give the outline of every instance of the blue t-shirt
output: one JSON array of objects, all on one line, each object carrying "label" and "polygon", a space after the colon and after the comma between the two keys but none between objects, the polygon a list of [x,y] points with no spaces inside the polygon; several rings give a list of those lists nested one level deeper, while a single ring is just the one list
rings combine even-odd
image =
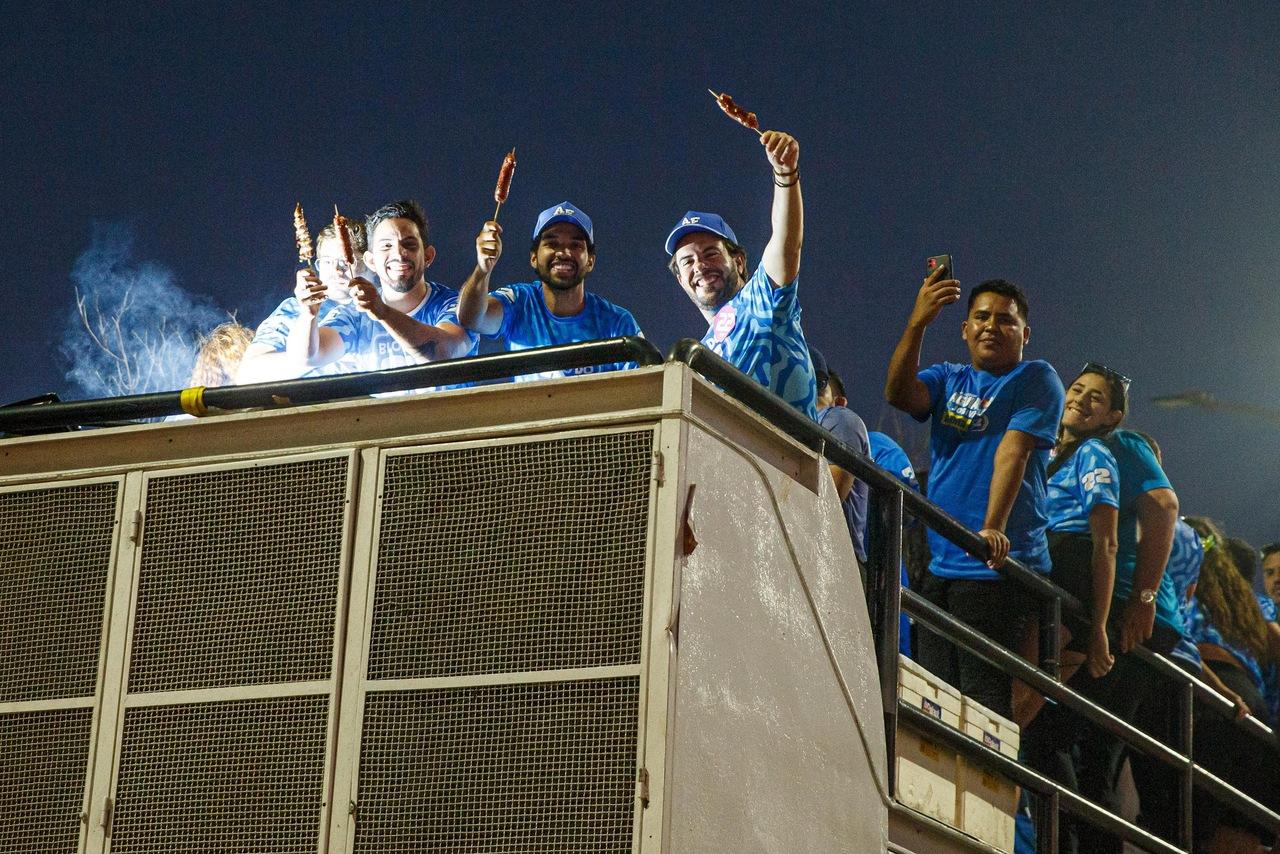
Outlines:
[{"label": "blue t-shirt", "polygon": [[[844,444],[864,455],[869,454],[869,441],[865,424],[857,414],[843,405],[824,408],[818,412],[818,423],[833,434]],[[855,479],[854,486],[843,500],[842,507],[858,559],[866,562],[865,540],[867,507],[869,487],[860,479]]]},{"label": "blue t-shirt", "polygon": [[[302,315],[302,307],[295,296],[289,296],[258,326],[250,346],[257,345],[265,346],[278,353],[285,351],[289,334],[295,320]],[[354,359],[345,356],[335,361],[315,368],[310,368],[299,374],[300,378],[332,375],[357,371]],[[342,304],[326,299],[321,303],[317,317],[322,318]]]},{"label": "blue t-shirt", "polygon": [[813,420],[817,419],[815,375],[800,321],[801,310],[798,299],[798,278],[784,287],[774,288],[761,264],[736,295],[719,309],[701,343]]},{"label": "blue t-shirt", "polygon": [[[1185,521],[1179,519],[1176,524],[1170,557],[1165,570],[1165,578],[1169,579],[1175,595],[1180,619],[1184,627],[1190,625],[1193,605],[1187,593],[1198,580],[1204,555],[1203,545],[1199,536]],[[1202,664],[1201,658],[1195,644],[1183,635],[1169,654],[1190,663],[1199,670]]]},{"label": "blue t-shirt", "polygon": [[[339,306],[323,318],[320,325],[334,329],[343,341],[345,354],[353,359],[359,371],[383,370],[418,364],[415,360],[379,321],[349,304]],[[428,293],[416,308],[405,314],[420,323],[432,326],[447,322],[458,326],[457,311],[458,292],[439,283],[428,283]],[[474,334],[468,333],[472,343],[468,356],[475,353],[477,339]]]},{"label": "blue t-shirt", "polygon": [[[1120,501],[1118,525],[1118,548],[1113,599],[1118,605],[1130,598],[1137,559],[1137,521],[1136,502],[1139,495],[1159,489],[1172,487],[1148,443],[1139,434],[1124,430],[1117,430],[1107,439],[1107,445],[1115,457],[1120,474]],[[1167,574],[1162,577],[1156,598],[1156,619],[1183,634],[1183,623],[1172,581]]]},{"label": "blue t-shirt", "polygon": [[[1264,691],[1263,695],[1270,711],[1273,729],[1280,718],[1280,669],[1275,662],[1271,662],[1263,670]],[[1264,621],[1274,623],[1278,621],[1278,611],[1276,603],[1266,594],[1255,592]]]},{"label": "blue t-shirt", "polygon": [[868,436],[871,457],[878,466],[892,474],[905,485],[914,491],[919,492],[919,484],[910,460],[904,450],[888,435],[877,431],[869,431]]},{"label": "blue t-shirt", "polygon": [[1261,667],[1252,652],[1244,648],[1228,643],[1214,624],[1198,600],[1193,599],[1190,621],[1187,632],[1190,639],[1196,643],[1205,643],[1219,646],[1231,653],[1250,676],[1260,694],[1266,696],[1266,687]]},{"label": "blue t-shirt", "polygon": [[[882,432],[872,431],[868,433],[871,457],[878,466],[892,474],[912,490],[918,492],[920,487],[912,465],[904,450],[891,438]],[[899,649],[902,654],[910,658],[912,654],[910,635],[910,620],[905,612],[900,612],[900,634]],[[909,580],[906,569],[904,556],[900,563],[900,584],[903,589],[909,589]],[[864,551],[866,546],[864,530]]]},{"label": "blue t-shirt", "polygon": [[[1010,541],[1010,555],[1035,571],[1048,574],[1050,566],[1046,535],[1046,468],[1063,407],[1064,389],[1054,369],[1042,359],[1021,362],[1010,371],[998,377],[969,365],[943,363],[930,366],[917,375],[931,394],[932,411],[918,420],[932,419],[929,498],[966,526],[977,532],[985,520],[996,451],[1006,432],[1013,429],[1035,437],[1035,449],[1030,456],[1004,532]],[[931,573],[944,578],[995,579],[1000,574],[930,529]]]},{"label": "blue t-shirt", "polygon": [[[593,293],[584,293],[584,306],[578,314],[566,317],[555,316],[546,306],[541,282],[513,284],[493,291],[492,296],[503,305],[502,327],[490,337],[503,336],[508,350],[515,351],[547,346],[643,334],[630,312]],[[516,377],[516,382],[524,382],[635,368],[636,362],[619,362],[611,364],[537,373]]]},{"label": "blue t-shirt", "polygon": [[1099,439],[1090,438],[1079,445],[1069,459],[1050,477],[1047,488],[1049,529],[1056,532],[1090,534],[1089,517],[1094,507],[1100,505],[1119,506],[1119,476],[1114,456]]}]

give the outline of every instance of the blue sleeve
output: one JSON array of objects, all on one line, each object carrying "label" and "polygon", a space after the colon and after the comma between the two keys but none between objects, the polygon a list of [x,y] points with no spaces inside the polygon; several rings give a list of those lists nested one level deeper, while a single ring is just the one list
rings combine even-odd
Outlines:
[{"label": "blue sleeve", "polygon": [[333,329],[340,337],[343,343],[345,352],[350,353],[359,352],[359,337],[360,316],[358,311],[349,305],[337,306],[336,308],[318,322],[319,326]]},{"label": "blue sleeve", "polygon": [[1277,607],[1275,602],[1268,595],[1255,592],[1255,596],[1257,599],[1265,622],[1277,622]]},{"label": "blue sleeve", "polygon": [[1027,364],[1020,376],[1014,412],[1011,416],[1008,429],[1020,431],[1036,437],[1038,448],[1051,448],[1055,444],[1064,404],[1064,389],[1056,373],[1047,362],[1037,361]]},{"label": "blue sleeve", "polygon": [[271,313],[256,329],[251,345],[265,346],[276,352],[283,352],[286,347],[290,320],[297,315],[289,313],[286,300]]},{"label": "blue sleeve", "polygon": [[491,292],[491,296],[500,303],[503,309],[503,314],[501,324],[498,330],[491,334],[486,334],[484,338],[508,337],[514,315],[518,313],[517,303],[519,302],[519,294],[515,285],[500,288]]},{"label": "blue sleeve", "polygon": [[911,416],[922,422],[930,419],[936,412],[940,401],[944,400],[947,381],[952,372],[952,366],[948,363],[938,363],[918,372],[917,377],[926,387],[930,396],[930,412],[922,417]]},{"label": "blue sleeve", "polygon": [[1098,505],[1106,505],[1119,508],[1120,504],[1119,491],[1119,473],[1114,457],[1106,448],[1096,441],[1088,441],[1077,449],[1073,463],[1076,469],[1078,489],[1080,493],[1082,506],[1087,516]]},{"label": "blue sleeve", "polygon": [[1126,467],[1124,474],[1127,481],[1132,481],[1132,486],[1129,482],[1122,483],[1127,494],[1137,495],[1163,488],[1173,488],[1150,447],[1141,437],[1124,432],[1116,434],[1116,439],[1127,453],[1130,466]]}]

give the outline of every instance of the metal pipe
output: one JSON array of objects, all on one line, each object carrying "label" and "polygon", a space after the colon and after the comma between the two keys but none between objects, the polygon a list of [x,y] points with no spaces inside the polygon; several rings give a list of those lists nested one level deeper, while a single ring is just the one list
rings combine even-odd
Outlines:
[{"label": "metal pipe", "polygon": [[[652,343],[641,337],[623,337],[463,358],[374,372],[348,374],[236,386],[204,388],[201,400],[205,408],[227,410],[276,407],[360,397],[380,393],[506,378],[525,374],[634,361],[642,365],[662,364],[662,355]],[[0,409],[0,432],[51,429],[98,424],[102,422],[156,418],[184,413],[182,389],[158,393]]]}]

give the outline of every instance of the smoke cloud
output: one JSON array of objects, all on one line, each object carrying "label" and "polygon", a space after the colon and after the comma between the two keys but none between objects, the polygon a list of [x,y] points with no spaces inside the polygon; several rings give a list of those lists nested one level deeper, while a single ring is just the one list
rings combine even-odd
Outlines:
[{"label": "smoke cloud", "polygon": [[60,350],[68,365],[66,376],[82,396],[92,398],[146,393],[185,387],[193,365],[198,337],[229,318],[208,299],[190,294],[176,284],[171,270],[159,264],[135,259],[135,235],[128,225],[95,223],[89,248],[79,256],[72,271],[77,303],[68,317]]}]

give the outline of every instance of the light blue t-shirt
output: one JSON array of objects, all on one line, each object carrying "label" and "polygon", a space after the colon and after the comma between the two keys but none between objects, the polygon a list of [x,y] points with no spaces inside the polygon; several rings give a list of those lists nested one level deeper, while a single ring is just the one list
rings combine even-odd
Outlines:
[{"label": "light blue t-shirt", "polygon": [[1094,507],[1100,505],[1119,506],[1119,475],[1115,458],[1100,440],[1091,437],[1079,445],[1074,452],[1049,479],[1047,492],[1049,529],[1056,532],[1090,534],[1089,517]]},{"label": "light blue t-shirt", "polygon": [[891,473],[905,485],[914,491],[919,492],[919,484],[910,460],[904,450],[889,435],[876,431],[869,431],[868,436],[871,457],[879,467]]},{"label": "light blue t-shirt", "polygon": [[774,288],[761,263],[736,295],[719,309],[701,343],[813,420],[817,419],[815,375],[800,320],[801,312],[798,297],[798,277],[784,287]]},{"label": "light blue t-shirt", "polygon": [[[345,352],[344,358],[352,357],[358,371],[384,370],[417,364],[412,355],[406,352],[400,344],[382,324],[371,316],[349,304],[339,306],[322,319],[320,325],[334,329],[342,339]],[[439,283],[428,283],[428,293],[421,303],[407,315],[413,319],[427,325],[438,325],[445,322],[458,325],[457,312],[458,292]],[[472,343],[468,355],[475,354],[477,338],[474,334],[467,333]]]},{"label": "light blue t-shirt", "polygon": [[[996,451],[1007,430],[1018,430],[1035,438],[1035,449],[1030,456],[1004,531],[1010,542],[1010,555],[1034,571],[1047,574],[1051,568],[1046,537],[1046,467],[1063,408],[1064,388],[1053,367],[1043,360],[1023,361],[1003,375],[993,375],[967,364],[941,363],[926,368],[917,375],[929,391],[932,407],[920,420],[932,418],[929,498],[974,532],[981,529],[985,520]],[[999,578],[999,573],[930,529],[931,572],[939,577],[975,580]]]},{"label": "light blue t-shirt", "polygon": [[[642,334],[637,322],[629,311],[591,292],[584,293],[584,306],[578,314],[566,317],[555,316],[547,307],[540,282],[515,284],[497,289],[491,295],[503,305],[502,327],[490,337],[504,337],[507,350],[516,351],[548,346]],[[635,368],[636,362],[618,362],[610,364],[536,373],[516,377],[516,383]]]},{"label": "light blue t-shirt", "polygon": [[[1118,525],[1118,548],[1113,601],[1120,605],[1130,597],[1137,560],[1137,518],[1136,503],[1139,495],[1159,489],[1172,487],[1148,443],[1139,434],[1124,430],[1117,430],[1107,440],[1107,445],[1115,457],[1120,475],[1120,501]],[[1161,580],[1156,599],[1156,619],[1182,633],[1184,628],[1172,581],[1166,573]]]},{"label": "light blue t-shirt", "polygon": [[[289,296],[258,326],[250,346],[263,345],[278,353],[285,351],[290,330],[295,320],[300,317],[303,309],[295,296]],[[310,368],[299,374],[300,378],[332,375],[357,371],[354,358],[344,357],[320,367]],[[330,312],[342,304],[326,298],[320,305],[317,317],[322,319]]]},{"label": "light blue t-shirt", "polygon": [[[1170,557],[1164,574],[1173,588],[1178,606],[1178,613],[1184,627],[1190,625],[1193,604],[1187,594],[1190,589],[1198,580],[1204,555],[1203,545],[1198,533],[1180,518],[1176,524]],[[1202,668],[1202,659],[1195,644],[1183,635],[1169,654],[1192,664],[1197,670]]]},{"label": "light blue t-shirt", "polygon": [[[869,441],[865,424],[857,414],[843,405],[824,408],[818,412],[818,423],[846,445],[864,455],[869,455]],[[862,479],[855,479],[854,486],[841,503],[856,555],[864,564],[867,558],[864,544],[866,533],[866,519],[869,487]]]},{"label": "light blue t-shirt", "polygon": [[[871,458],[878,466],[892,474],[913,491],[919,492],[919,484],[912,465],[904,450],[889,436],[881,432],[872,431],[868,433]],[[905,612],[900,612],[899,643],[899,652],[909,658],[912,657],[910,634],[910,619]],[[900,584],[903,589],[909,589],[909,581],[904,558],[900,561]],[[864,550],[866,546],[864,530]]]}]

